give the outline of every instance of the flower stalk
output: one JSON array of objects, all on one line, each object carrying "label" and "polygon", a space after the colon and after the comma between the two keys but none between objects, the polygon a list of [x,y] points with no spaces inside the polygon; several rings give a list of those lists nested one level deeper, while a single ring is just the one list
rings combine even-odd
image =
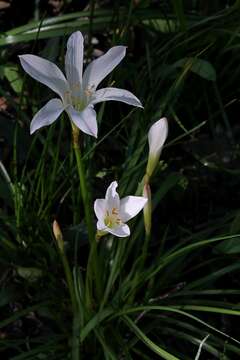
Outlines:
[{"label": "flower stalk", "polygon": [[55,219],[53,225],[53,233],[56,240],[59,252],[62,262],[65,274],[66,279],[71,300],[72,306],[73,319],[72,328],[72,360],[80,360],[80,330],[79,326],[80,322],[79,321],[80,315],[79,311],[80,311],[76,297],[73,279],[72,274],[70,267],[64,248],[64,242],[62,233],[59,225]]},{"label": "flower stalk", "polygon": [[[82,200],[84,209],[85,219],[88,235],[90,246],[90,253],[88,261],[86,281],[86,289],[87,303],[91,306],[92,293],[93,289],[92,283],[95,279],[96,293],[98,300],[101,296],[101,287],[98,262],[97,249],[95,237],[95,232],[93,226],[92,212],[92,208],[90,204],[89,191],[87,184],[85,173],[84,165],[82,159],[79,141],[79,137],[80,131],[73,122],[72,124],[72,143],[76,159]],[[89,270],[92,266],[92,271]]]},{"label": "flower stalk", "polygon": [[94,231],[92,221],[92,214],[90,205],[89,192],[87,188],[84,166],[82,159],[80,147],[79,142],[79,134],[80,132],[78,128],[72,122],[72,143],[75,155],[76,160],[80,186],[81,193],[84,209],[86,225],[87,226],[89,242],[92,243],[94,240]]},{"label": "flower stalk", "polygon": [[145,236],[145,240],[143,245],[142,254],[142,267],[144,266],[145,260],[147,256],[147,252],[148,244],[150,239],[152,223],[152,209],[151,192],[150,183],[152,175],[158,163],[164,143],[165,143],[168,133],[168,123],[167,118],[163,117],[154,123],[150,128],[148,134],[149,152],[148,161],[146,169],[146,173],[143,179],[143,196],[148,200],[144,208],[144,216]]},{"label": "flower stalk", "polygon": [[143,196],[148,200],[145,206],[143,211],[144,213],[144,219],[145,231],[147,236],[150,236],[151,231],[152,219],[152,210],[151,193],[151,189],[149,183],[145,183],[144,185],[143,192]]}]

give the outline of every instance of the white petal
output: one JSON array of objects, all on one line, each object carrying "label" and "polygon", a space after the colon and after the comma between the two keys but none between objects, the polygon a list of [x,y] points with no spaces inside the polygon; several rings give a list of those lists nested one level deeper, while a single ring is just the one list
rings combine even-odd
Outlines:
[{"label": "white petal", "polygon": [[97,223],[97,229],[101,231],[107,231],[107,228],[105,224],[102,220],[98,220]]},{"label": "white petal", "polygon": [[106,205],[107,209],[111,212],[113,208],[119,209],[120,205],[120,201],[119,196],[116,190],[117,186],[118,188],[118,183],[115,181],[111,183],[106,192],[105,198],[106,200]]},{"label": "white petal", "polygon": [[108,52],[97,59],[91,62],[86,69],[83,76],[83,88],[91,90],[91,89],[95,90],[101,81],[117,66],[124,57],[126,53],[126,46],[116,46],[111,48]]},{"label": "white petal", "polygon": [[106,212],[106,200],[104,199],[96,199],[94,203],[94,209],[96,216],[98,219],[99,220],[103,220]]},{"label": "white petal", "polygon": [[147,201],[148,200],[144,197],[138,196],[128,196],[120,200],[120,216],[123,222],[125,222],[137,215],[143,208],[145,205]]},{"label": "white petal", "polygon": [[82,82],[83,60],[83,42],[84,40],[82,35],[80,31],[75,31],[69,38],[67,44],[67,50],[65,58],[65,68],[67,79],[71,88],[74,90],[75,87],[80,89],[81,84]]},{"label": "white petal", "polygon": [[122,225],[121,225],[115,228],[108,228],[108,227],[104,229],[106,231],[118,237],[126,237],[130,235],[130,230],[128,225],[124,224]]},{"label": "white petal", "polygon": [[142,108],[143,107],[140,101],[137,97],[127,90],[109,87],[110,88],[103,88],[99,90],[96,91],[92,98],[91,103],[91,104],[95,104],[100,102],[112,100],[123,102],[133,106],[141,107]]},{"label": "white petal", "polygon": [[68,107],[67,111],[69,115],[70,118],[73,122],[80,130],[89,135],[93,136],[97,138],[98,127],[97,126],[96,113],[92,106],[89,106],[80,112],[75,110],[73,107]]},{"label": "white petal", "polygon": [[149,149],[150,154],[155,156],[159,156],[159,155],[168,135],[168,123],[167,118],[164,117],[159,120],[152,125],[148,133]]},{"label": "white petal", "polygon": [[69,91],[69,87],[66,79],[61,70],[53,63],[47,60],[40,57],[33,55],[28,54],[19,56],[21,64],[24,70],[32,77],[36,80],[42,83],[50,88],[59,95],[62,99],[67,91]]},{"label": "white petal", "polygon": [[64,106],[61,100],[59,99],[52,99],[36,113],[30,125],[30,134],[32,134],[37,130],[42,127],[50,125],[55,121],[64,110]]}]

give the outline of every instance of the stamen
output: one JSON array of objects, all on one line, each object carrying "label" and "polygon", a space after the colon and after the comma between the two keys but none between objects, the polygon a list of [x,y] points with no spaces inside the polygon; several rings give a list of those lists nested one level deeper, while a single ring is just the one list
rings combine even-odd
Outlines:
[{"label": "stamen", "polygon": [[120,217],[118,217],[119,213],[119,209],[115,208],[113,208],[109,211],[110,210],[106,210],[104,221],[105,225],[110,228],[114,228],[122,224],[122,221]]},{"label": "stamen", "polygon": [[64,94],[64,98],[67,104],[68,102],[68,104],[71,103],[71,92],[70,91],[66,91]]},{"label": "stamen", "polygon": [[85,89],[84,93],[86,94],[84,95],[91,97],[93,93],[94,92],[89,89]]},{"label": "stamen", "polygon": [[95,85],[91,85],[91,86],[85,89],[84,92],[86,96],[91,97],[95,91]]},{"label": "stamen", "polygon": [[71,87],[71,90],[74,91],[80,91],[81,87],[79,83],[75,83],[77,84],[73,84]]},{"label": "stamen", "polygon": [[112,209],[112,214],[114,215],[118,215],[118,210],[115,208]]}]

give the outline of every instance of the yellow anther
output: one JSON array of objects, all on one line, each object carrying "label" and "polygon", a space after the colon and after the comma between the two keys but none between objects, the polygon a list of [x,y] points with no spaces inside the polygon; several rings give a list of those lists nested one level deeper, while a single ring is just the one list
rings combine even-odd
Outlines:
[{"label": "yellow anther", "polygon": [[87,89],[84,91],[85,95],[90,97],[91,96],[93,92],[89,89]]},{"label": "yellow anther", "polygon": [[80,84],[78,83],[74,84],[71,86],[72,91],[80,91]]},{"label": "yellow anther", "polygon": [[114,215],[118,215],[118,210],[115,208],[112,209],[112,214]]}]

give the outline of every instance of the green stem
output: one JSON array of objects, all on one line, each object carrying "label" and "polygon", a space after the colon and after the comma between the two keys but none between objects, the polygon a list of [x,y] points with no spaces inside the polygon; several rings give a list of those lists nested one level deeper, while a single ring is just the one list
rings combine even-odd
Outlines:
[{"label": "green stem", "polygon": [[145,238],[142,250],[141,260],[140,265],[141,263],[140,267],[142,271],[143,270],[147,256],[149,243],[151,236],[150,232],[148,235],[146,232],[145,237]]},{"label": "green stem", "polygon": [[85,175],[84,166],[84,165],[82,161],[81,153],[79,143],[79,130],[73,123],[72,126],[72,135],[73,147],[76,159],[77,164],[77,168],[80,182],[81,195],[82,197],[85,215],[86,226],[87,226],[89,241],[91,245],[95,240],[95,236],[94,231],[92,224],[92,214],[90,206],[89,192],[87,188]]},{"label": "green stem", "polygon": [[77,311],[78,307],[75,294],[74,285],[72,275],[69,264],[68,260],[64,252],[61,252],[61,256],[65,274],[67,282],[71,300],[73,311],[74,314]]},{"label": "green stem", "polygon": [[[93,288],[91,284],[92,281],[95,277],[96,284],[96,288],[97,298],[100,299],[101,295],[100,270],[98,265],[97,250],[97,246],[95,238],[95,233],[92,224],[92,209],[90,205],[89,192],[86,181],[84,166],[82,159],[81,154],[79,143],[79,130],[72,122],[72,135],[73,147],[75,154],[80,184],[81,194],[83,202],[85,217],[86,224],[88,232],[88,236],[90,245],[90,253],[88,261],[87,273],[86,278],[86,295],[88,299],[87,303],[91,306],[92,292]],[[94,271],[90,270],[92,265],[93,270]]]},{"label": "green stem", "polygon": [[13,188],[14,206],[15,210],[16,226],[16,238],[19,244],[20,242],[21,244],[20,231],[19,233],[20,226],[20,222],[21,204],[21,200],[20,202],[21,197],[20,192],[20,188],[18,182],[17,163],[17,140],[18,128],[18,124],[17,122],[14,131],[13,150],[13,174],[14,184]]},{"label": "green stem", "polygon": [[145,238],[142,250],[141,268],[143,269],[147,255],[149,244],[150,239],[151,237],[152,217],[152,206],[151,193],[151,189],[149,183],[150,178],[146,172],[144,179],[144,183],[143,194],[148,200],[147,203],[144,208],[143,213],[144,211],[144,216],[145,234]]},{"label": "green stem", "polygon": [[80,318],[79,309],[76,297],[72,275],[68,260],[66,255],[65,252],[60,250],[61,257],[67,282],[71,300],[72,306],[73,315],[72,332],[72,360],[80,360],[80,348],[79,350],[80,344]]},{"label": "green stem", "polygon": [[99,309],[100,313],[109,298],[109,295],[117,278],[121,273],[121,260],[124,253],[126,242],[122,241],[118,241],[117,243],[117,247],[113,262],[110,269],[110,275],[109,273],[107,284],[106,284],[104,293],[101,300],[100,311]]},{"label": "green stem", "polygon": [[72,360],[80,360],[80,325],[79,312],[75,313],[73,318],[72,333]]},{"label": "green stem", "polygon": [[79,349],[80,343],[80,323],[81,317],[80,309],[78,305],[77,291],[75,291],[75,286],[73,279],[73,275],[71,271],[67,256],[66,256],[64,248],[64,242],[62,233],[60,228],[56,220],[53,223],[53,233],[56,240],[59,252],[62,262],[64,270],[70,296],[72,307],[73,318],[72,327],[72,343],[71,341],[72,349],[72,360],[80,360],[80,353]]},{"label": "green stem", "polygon": [[142,251],[139,263],[138,270],[135,275],[132,282],[132,288],[131,295],[129,298],[129,303],[133,302],[135,297],[138,286],[139,279],[141,274],[144,270],[144,268],[146,260],[148,253],[149,242],[151,238],[152,211],[151,192],[151,191],[149,183],[150,179],[149,175],[146,173],[138,187],[137,191],[137,195],[143,194],[148,199],[148,203],[145,205],[144,212],[145,237],[144,242],[142,247]]}]

